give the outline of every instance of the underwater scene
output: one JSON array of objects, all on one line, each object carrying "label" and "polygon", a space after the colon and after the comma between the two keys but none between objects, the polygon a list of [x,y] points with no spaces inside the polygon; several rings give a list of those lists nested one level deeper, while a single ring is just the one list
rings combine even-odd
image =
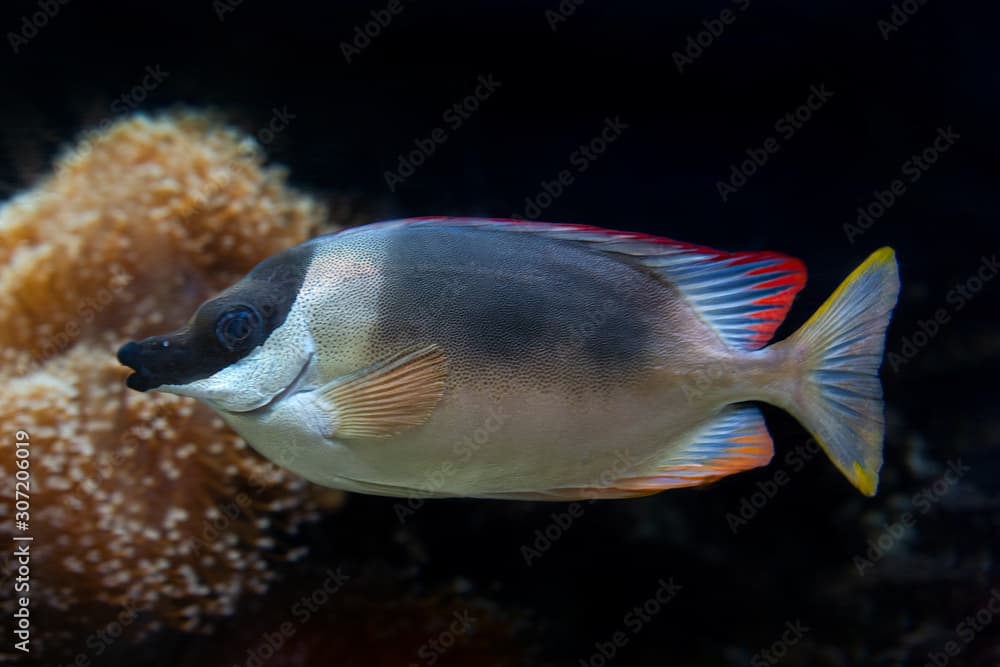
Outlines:
[{"label": "underwater scene", "polygon": [[996,10],[987,4],[916,0],[864,2],[695,2],[350,0],[331,4],[237,0],[116,4],[22,0],[0,9],[0,663],[44,666],[231,667],[1000,666],[1000,258]]}]

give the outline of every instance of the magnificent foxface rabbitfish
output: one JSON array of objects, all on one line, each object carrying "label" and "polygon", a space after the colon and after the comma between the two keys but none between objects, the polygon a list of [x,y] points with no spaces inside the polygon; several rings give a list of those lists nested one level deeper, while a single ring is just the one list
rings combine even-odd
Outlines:
[{"label": "magnificent foxface rabbitfish", "polygon": [[884,247],[868,257],[796,333],[765,348],[806,279],[800,261],[774,252],[731,253],[652,236],[582,226],[484,219],[423,218],[378,223],[316,238],[267,258],[236,284],[202,305],[179,332],[124,344],[117,357],[133,370],[128,387],[191,396],[207,404],[262,454],[316,483],[347,490],[394,496],[465,496],[546,500],[632,497],[704,483],[768,463],[774,448],[755,400],[770,403],[790,412],[809,430],[840,471],[864,494],[875,494],[882,457],[884,410],[879,377],[885,333],[900,288],[893,250]]}]

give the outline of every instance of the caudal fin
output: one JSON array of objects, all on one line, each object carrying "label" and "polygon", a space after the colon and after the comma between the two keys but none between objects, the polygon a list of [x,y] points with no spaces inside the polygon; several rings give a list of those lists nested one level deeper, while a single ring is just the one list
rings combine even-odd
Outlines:
[{"label": "caudal fin", "polygon": [[875,252],[847,278],[803,326],[780,345],[793,347],[789,354],[802,361],[794,389],[785,406],[813,435],[839,470],[863,493],[870,496],[875,494],[881,465],[884,434],[884,409],[882,389],[878,374],[883,355],[886,330],[899,293],[898,268],[892,248],[884,247]]}]

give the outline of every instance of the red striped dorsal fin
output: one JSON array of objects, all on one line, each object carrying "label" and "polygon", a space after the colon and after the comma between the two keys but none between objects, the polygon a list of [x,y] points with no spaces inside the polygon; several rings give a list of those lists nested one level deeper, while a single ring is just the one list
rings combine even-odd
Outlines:
[{"label": "red striped dorsal fin", "polygon": [[[697,314],[715,330],[723,341],[732,348],[744,351],[759,349],[769,341],[785,317],[796,295],[806,283],[806,271],[802,262],[789,256],[769,251],[732,253],[661,237],[581,225],[530,222],[506,219],[477,218],[424,217],[379,222],[374,225],[383,228],[404,227],[469,227],[506,233],[532,233],[569,242],[584,244],[593,250],[620,255],[627,261],[639,264],[654,271],[683,294]],[[370,226],[340,232],[347,234]]]}]

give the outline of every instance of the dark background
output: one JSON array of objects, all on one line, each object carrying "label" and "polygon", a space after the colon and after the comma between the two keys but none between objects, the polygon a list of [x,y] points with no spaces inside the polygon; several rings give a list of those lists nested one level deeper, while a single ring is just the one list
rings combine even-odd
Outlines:
[{"label": "dark background", "polygon": [[[903,291],[886,350],[899,353],[935,310],[946,307],[952,319],[899,369],[884,368],[889,424],[880,494],[866,500],[818,455],[735,536],[726,520],[808,437],[789,416],[766,410],[777,451],[773,465],[697,490],[592,505],[536,563],[527,568],[518,549],[566,506],[478,501],[434,501],[401,526],[390,499],[356,496],[301,537],[313,547],[306,569],[334,562],[386,581],[387,591],[453,585],[464,596],[504,610],[535,663],[577,665],[620,628],[626,611],[655,593],[660,578],[673,578],[684,590],[613,658],[618,665],[771,664],[759,652],[781,639],[786,623],[801,620],[810,630],[779,662],[787,665],[922,664],[956,637],[956,625],[982,607],[1000,582],[993,556],[1000,524],[1000,395],[999,281],[988,281],[960,312],[946,295],[1000,249],[996,213],[998,87],[995,15],[982,4],[929,0],[885,40],[877,23],[893,13],[890,2],[751,2],[745,10],[721,2],[647,3],[586,0],[552,31],[545,15],[559,3],[412,1],[348,64],[340,46],[386,2],[280,3],[246,0],[219,19],[211,2],[137,3],[126,8],[72,1],[14,55],[7,36],[38,3],[6,5],[0,24],[0,185],[6,198],[45,173],[53,155],[80,131],[116,114],[115,101],[140,82],[148,65],[169,73],[137,108],[214,107],[251,132],[285,107],[295,118],[266,148],[274,162],[289,166],[291,183],[329,199],[348,197],[370,219],[429,214],[509,216],[570,165],[570,153],[597,135],[607,117],[620,117],[629,127],[538,218],[654,233],[731,250],[774,249],[803,258],[811,276],[779,338],[804,321],[846,274],[876,248],[889,243],[899,254]],[[390,192],[383,174],[442,122],[442,113],[474,90],[481,74],[502,84],[402,185]],[[182,635],[156,638],[128,664],[197,664],[204,648],[253,640],[253,603],[212,639]],[[972,469],[861,577],[853,562],[958,459]],[[868,231],[850,243],[843,226],[896,178],[906,179],[906,191]],[[771,136],[781,148],[724,203],[716,184]],[[950,126],[961,138],[914,183],[902,176],[903,163]],[[681,73],[672,56],[727,6],[737,17]],[[948,664],[991,665],[1000,662],[998,617]],[[774,122],[806,101],[813,85],[834,93],[787,141],[776,132]],[[335,656],[314,652],[295,664],[338,664]],[[392,608],[372,605],[373,619]]]}]

